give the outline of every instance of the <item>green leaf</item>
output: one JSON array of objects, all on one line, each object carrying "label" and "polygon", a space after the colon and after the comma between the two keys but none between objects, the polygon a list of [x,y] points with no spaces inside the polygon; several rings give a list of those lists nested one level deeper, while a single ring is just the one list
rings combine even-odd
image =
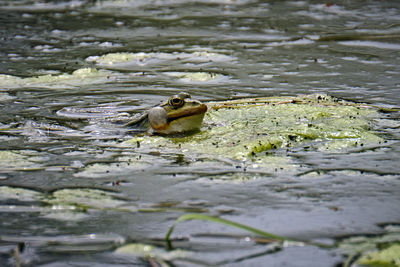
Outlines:
[{"label": "green leaf", "polygon": [[266,232],[259,229],[255,228],[242,224],[225,219],[220,218],[218,217],[201,214],[185,214],[177,219],[174,223],[170,228],[165,237],[166,242],[170,245],[170,237],[174,229],[177,224],[183,221],[194,220],[200,220],[214,222],[237,228],[256,234],[256,235],[275,240],[280,241],[295,241],[284,237]]}]

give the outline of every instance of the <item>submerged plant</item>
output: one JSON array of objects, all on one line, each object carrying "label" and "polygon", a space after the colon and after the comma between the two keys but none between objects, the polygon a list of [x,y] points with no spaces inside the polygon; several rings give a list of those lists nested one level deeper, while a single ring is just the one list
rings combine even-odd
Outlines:
[{"label": "submerged plant", "polygon": [[207,215],[203,214],[199,214],[189,213],[191,214],[186,214],[179,217],[173,224],[169,229],[165,237],[165,240],[167,243],[168,248],[172,249],[171,239],[171,235],[174,230],[176,225],[181,222],[185,221],[194,220],[199,220],[213,222],[221,224],[232,227],[249,232],[258,236],[264,238],[268,239],[273,242],[289,242],[296,245],[314,245],[319,247],[323,247],[327,248],[332,246],[324,244],[308,242],[309,241],[302,241],[293,239],[278,235],[256,228],[229,220],[214,216]]}]

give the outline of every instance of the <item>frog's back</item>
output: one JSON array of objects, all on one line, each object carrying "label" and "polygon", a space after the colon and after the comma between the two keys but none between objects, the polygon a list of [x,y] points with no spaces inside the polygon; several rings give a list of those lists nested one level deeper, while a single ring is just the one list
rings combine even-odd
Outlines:
[{"label": "frog's back", "polygon": [[134,129],[135,130],[146,131],[148,130],[150,126],[148,118],[148,112],[144,112],[146,113],[139,114],[136,116],[135,116],[133,120],[129,122],[124,125],[126,127],[130,127]]}]

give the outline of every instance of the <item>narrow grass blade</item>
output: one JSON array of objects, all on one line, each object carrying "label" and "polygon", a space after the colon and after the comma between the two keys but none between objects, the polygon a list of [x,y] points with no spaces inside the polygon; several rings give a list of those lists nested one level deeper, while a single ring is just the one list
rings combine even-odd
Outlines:
[{"label": "narrow grass blade", "polygon": [[165,237],[166,242],[170,245],[170,237],[174,229],[177,224],[183,221],[194,220],[200,220],[214,222],[238,228],[252,233],[263,237],[279,241],[294,241],[296,240],[291,240],[287,238],[277,235],[266,232],[259,229],[255,228],[242,224],[225,219],[220,218],[218,217],[201,214],[186,214],[178,218],[170,228],[168,232]]}]

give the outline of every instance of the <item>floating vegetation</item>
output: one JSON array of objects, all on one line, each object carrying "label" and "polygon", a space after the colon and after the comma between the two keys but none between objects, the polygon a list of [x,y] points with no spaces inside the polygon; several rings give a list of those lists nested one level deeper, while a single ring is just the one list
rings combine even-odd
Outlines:
[{"label": "floating vegetation", "polygon": [[173,136],[168,138],[157,136],[140,136],[128,141],[123,145],[142,145],[137,149],[144,151],[162,149],[163,152],[174,153],[182,153],[189,158],[199,156],[207,158],[224,157],[240,162],[247,170],[265,168],[269,171],[274,171],[282,169],[294,171],[296,167],[287,155],[292,151],[307,150],[335,152],[348,152],[354,149],[365,148],[378,145],[385,140],[374,131],[374,125],[379,119],[379,111],[376,107],[344,101],[329,96],[316,94],[293,97],[280,97],[245,99],[208,103],[209,110],[206,114],[201,132],[190,136]]},{"label": "floating vegetation", "polygon": [[39,163],[42,159],[38,155],[38,154],[32,151],[10,151],[4,150],[6,151],[0,151],[0,170],[5,170],[3,171],[12,170],[34,170],[38,168],[39,168],[38,161]]},{"label": "floating vegetation", "polygon": [[[87,217],[85,213],[90,210],[111,210],[123,212],[136,212],[136,207],[126,207],[127,202],[119,197],[118,193],[115,193],[98,189],[86,188],[69,188],[55,190],[50,193],[41,192],[36,190],[10,186],[0,186],[0,201],[6,201],[11,199],[20,202],[18,205],[12,205],[12,209],[8,209],[3,206],[2,209],[11,211],[11,210],[40,211],[42,216],[48,218],[70,221],[83,219]],[[31,202],[33,201],[38,202],[43,204],[43,206],[35,208],[33,205],[25,206],[24,202]]]},{"label": "floating vegetation", "polygon": [[[128,171],[135,171],[142,170],[151,165],[146,161],[145,157],[139,159],[141,160],[135,159],[127,159],[126,161],[115,163],[95,163],[87,166],[81,171],[74,174],[75,177],[100,178],[103,177],[108,177],[111,175],[119,175]],[[123,158],[119,160],[124,160]]]},{"label": "floating vegetation", "polygon": [[[128,244],[123,246],[116,249],[114,253],[118,255],[138,257],[145,259],[150,262],[152,266],[172,266],[168,263],[175,259],[187,258],[190,252],[182,250],[177,249],[172,251],[166,251],[160,248],[158,248],[152,245],[139,243],[134,243],[132,244]],[[156,263],[157,265],[153,264]]]},{"label": "floating vegetation", "polygon": [[400,265],[400,244],[391,244],[386,247],[377,251],[374,251],[366,254],[361,257],[357,262],[362,265],[375,266],[388,266],[399,267]]},{"label": "floating vegetation", "polygon": [[213,82],[225,80],[226,76],[217,73],[199,72],[164,72],[163,74],[177,79],[183,82]]},{"label": "floating vegetation", "polygon": [[41,195],[41,193],[34,190],[27,189],[15,187],[4,186],[0,186],[0,201],[3,201],[11,199],[14,200],[26,201],[26,202],[30,201],[34,201],[39,199]]},{"label": "floating vegetation", "polygon": [[218,223],[229,226],[237,228],[242,230],[247,231],[262,237],[278,241],[294,241],[287,238],[270,233],[264,231],[259,229],[255,228],[229,220],[218,217],[201,214],[185,214],[178,218],[170,228],[165,237],[166,242],[170,244],[171,240],[170,237],[175,228],[176,225],[181,222],[191,220],[200,220]]},{"label": "floating vegetation", "polygon": [[400,267],[400,226],[389,226],[391,225],[385,227],[386,232],[382,235],[372,236],[359,236],[351,237],[340,242],[338,246],[340,251],[348,256],[347,260],[344,265],[346,267],[362,265],[369,266]]},{"label": "floating vegetation", "polygon": [[100,56],[91,56],[85,59],[89,62],[94,62],[100,65],[107,66],[118,64],[133,64],[138,65],[157,64],[161,62],[175,60],[182,62],[197,62],[218,61],[232,61],[234,58],[230,56],[218,53],[201,51],[196,51],[191,53],[181,52],[166,53],[162,52],[152,52],[148,53],[144,52],[133,53],[125,52],[115,53],[111,53]]},{"label": "floating vegetation", "polygon": [[99,210],[104,209],[116,209],[124,205],[127,202],[120,200],[116,199],[116,194],[96,189],[83,188],[81,189],[64,189],[58,190],[52,193],[51,196],[43,198],[43,202],[50,204],[50,205],[59,207],[60,206],[71,207],[75,209],[87,210],[90,209],[95,209]]},{"label": "floating vegetation", "polygon": [[85,84],[97,84],[106,82],[112,80],[117,74],[107,70],[92,68],[82,68],[76,70],[71,73],[50,74],[33,77],[22,78],[15,76],[0,74],[0,86],[8,88],[31,87],[42,87],[51,88],[58,89],[56,88],[76,87],[80,87]]}]

